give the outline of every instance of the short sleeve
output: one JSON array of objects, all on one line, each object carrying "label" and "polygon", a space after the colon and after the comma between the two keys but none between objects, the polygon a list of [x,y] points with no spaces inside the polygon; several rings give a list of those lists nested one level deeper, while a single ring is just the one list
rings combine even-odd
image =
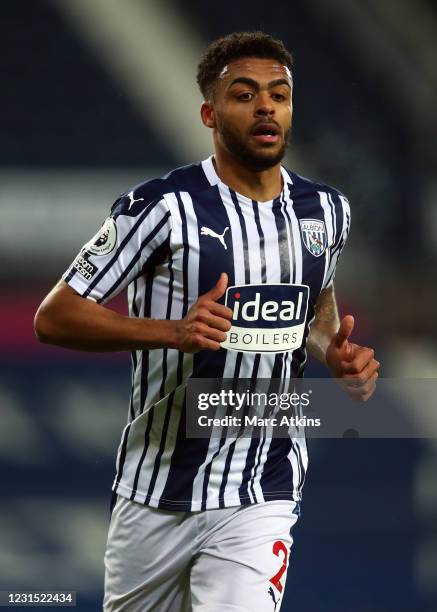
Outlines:
[{"label": "short sleeve", "polygon": [[147,203],[142,201],[133,205],[131,194],[121,196],[112,208],[111,213],[98,231],[83,247],[62,277],[78,294],[103,304],[117,295],[139,275],[150,261],[157,261],[160,256],[163,260],[168,252],[171,229],[171,215],[165,200],[161,198]]},{"label": "short sleeve", "polygon": [[322,289],[327,288],[334,281],[336,270],[340,256],[342,252],[349,234],[351,217],[350,208],[348,200],[344,195],[338,193],[328,196],[333,208],[332,222],[333,228],[333,239],[332,243],[328,248],[328,261]]}]

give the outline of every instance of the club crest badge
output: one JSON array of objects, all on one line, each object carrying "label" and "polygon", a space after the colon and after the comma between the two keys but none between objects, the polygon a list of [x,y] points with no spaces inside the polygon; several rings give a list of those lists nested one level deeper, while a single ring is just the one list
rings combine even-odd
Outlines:
[{"label": "club crest badge", "polygon": [[327,235],[324,221],[313,219],[300,219],[300,225],[303,241],[307,250],[315,257],[320,257],[325,251],[327,247]]}]

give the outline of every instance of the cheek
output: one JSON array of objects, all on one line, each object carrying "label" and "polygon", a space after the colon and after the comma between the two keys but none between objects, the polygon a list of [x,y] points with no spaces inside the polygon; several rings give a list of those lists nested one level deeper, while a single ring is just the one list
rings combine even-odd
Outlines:
[{"label": "cheek", "polygon": [[288,108],[283,108],[281,115],[281,122],[285,130],[287,130],[291,127],[293,111],[292,107],[286,107]]},{"label": "cheek", "polygon": [[217,123],[218,127],[223,126],[234,133],[245,133],[250,125],[251,125],[252,115],[248,109],[242,109],[240,105],[237,107],[228,107],[224,113],[221,113],[219,119],[217,116]]}]

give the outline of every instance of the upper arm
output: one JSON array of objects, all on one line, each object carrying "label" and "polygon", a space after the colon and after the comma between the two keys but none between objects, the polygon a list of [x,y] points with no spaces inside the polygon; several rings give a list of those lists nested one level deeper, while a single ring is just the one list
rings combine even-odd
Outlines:
[{"label": "upper arm", "polygon": [[36,313],[34,319],[34,328],[36,333],[40,340],[44,340],[53,318],[59,318],[59,314],[66,312],[72,308],[77,309],[80,305],[82,299],[80,295],[61,278],[43,300]]},{"label": "upper arm", "polygon": [[67,284],[62,277],[54,286],[44,299],[41,305],[51,305],[60,304],[72,299],[79,298],[80,296],[71,286]]},{"label": "upper arm", "polygon": [[68,307],[68,304],[77,303],[77,300],[82,299],[78,293],[61,278],[54,286],[46,296],[39,307],[36,315],[36,319],[42,312],[50,310],[53,311],[54,308],[64,308]]},{"label": "upper arm", "polygon": [[88,297],[99,303],[104,304],[119,293],[140,274],[150,258],[160,249],[168,244],[171,227],[170,211],[163,197],[144,204],[144,197],[133,205],[130,198],[123,196],[101,228],[83,247],[63,276],[64,281],[82,297]]},{"label": "upper arm", "polygon": [[327,262],[323,284],[323,289],[327,288],[334,279],[337,265],[349,234],[351,218],[350,207],[348,200],[343,194],[338,192],[327,194],[327,200],[325,205],[330,223],[330,231],[331,237],[327,253]]}]

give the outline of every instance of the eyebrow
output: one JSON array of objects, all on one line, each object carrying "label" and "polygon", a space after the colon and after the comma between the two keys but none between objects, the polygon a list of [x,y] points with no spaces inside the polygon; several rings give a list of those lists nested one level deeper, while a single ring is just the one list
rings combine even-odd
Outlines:
[{"label": "eyebrow", "polygon": [[[232,87],[234,84],[241,83],[251,86],[254,89],[258,91],[260,89],[259,84],[256,80],[248,77],[237,77],[230,83],[228,89]],[[291,89],[290,83],[287,79],[283,78],[279,78],[268,83],[268,88],[272,88],[281,85],[286,85]]]}]

